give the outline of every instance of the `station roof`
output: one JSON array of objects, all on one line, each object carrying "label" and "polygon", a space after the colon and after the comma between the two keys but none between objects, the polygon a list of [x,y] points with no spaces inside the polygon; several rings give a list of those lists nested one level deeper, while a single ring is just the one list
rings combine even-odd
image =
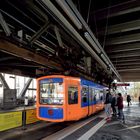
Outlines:
[{"label": "station roof", "polygon": [[[108,83],[116,76],[124,81],[140,81],[140,46],[139,48],[140,42],[140,17],[139,19],[140,11],[140,0],[110,0],[106,1],[100,0],[88,0],[84,1],[76,0],[24,0],[25,1],[17,0],[6,0],[0,2],[0,18],[1,22],[0,31],[0,71],[5,72],[35,77],[48,74],[72,74],[81,76],[86,75],[85,77],[91,77],[97,81]],[[74,9],[78,9],[78,12]]]}]

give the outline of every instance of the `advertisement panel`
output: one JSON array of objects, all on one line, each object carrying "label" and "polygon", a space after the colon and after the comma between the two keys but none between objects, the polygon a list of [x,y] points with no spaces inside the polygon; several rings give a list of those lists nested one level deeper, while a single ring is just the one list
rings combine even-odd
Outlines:
[{"label": "advertisement panel", "polygon": [[30,110],[26,110],[26,124],[29,124],[39,121],[36,116],[36,109],[32,109]]},{"label": "advertisement panel", "polygon": [[5,113],[1,113],[0,116],[0,131],[7,130],[8,129],[17,127],[22,125],[22,113],[20,110],[19,112],[15,112]]}]

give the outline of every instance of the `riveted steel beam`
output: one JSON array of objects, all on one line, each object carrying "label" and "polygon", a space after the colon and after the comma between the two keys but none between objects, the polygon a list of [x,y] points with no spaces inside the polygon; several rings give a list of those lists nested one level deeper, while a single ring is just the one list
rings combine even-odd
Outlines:
[{"label": "riveted steel beam", "polygon": [[92,12],[90,13],[91,17],[91,20],[95,21],[94,20],[94,19],[92,15],[95,14],[96,18],[97,16],[96,20],[101,20],[106,19],[107,15],[108,9],[110,9],[110,14],[107,16],[110,18],[123,15],[136,12],[140,11],[140,2],[137,0],[131,0],[120,4],[118,4],[102,9],[95,11],[97,12]]},{"label": "riveted steel beam", "polygon": [[115,64],[119,63],[132,62],[138,62],[136,61],[140,62],[140,56],[135,56],[137,57],[133,57],[129,58],[129,56],[127,59],[127,57],[124,59],[116,58],[112,58],[111,61]]},{"label": "riveted steel beam", "polygon": [[[132,21],[119,24],[110,26],[108,28],[107,35],[116,34],[117,33],[121,33],[129,31],[137,30],[140,29],[140,20],[134,20],[136,21]],[[99,35],[104,35],[104,33],[105,29],[102,29],[99,33]]]},{"label": "riveted steel beam", "polygon": [[15,56],[26,60],[28,61],[32,61],[43,66],[44,66],[57,69],[58,70],[63,70],[63,69],[60,64],[57,63],[51,60],[49,60],[45,57],[41,56],[30,51],[23,48],[19,47],[16,45],[4,40],[0,39],[0,51],[2,51]]},{"label": "riveted steel beam", "polygon": [[140,41],[140,36],[139,38],[140,34],[140,33],[136,33],[138,34],[133,34],[121,36],[120,37],[110,38],[107,39],[106,46],[116,45],[121,44],[127,43],[131,43],[135,42]]},{"label": "riveted steel beam", "polygon": [[131,68],[133,67],[129,68],[121,69],[118,70],[120,74],[122,72],[135,71],[140,71],[140,67],[136,68]]},{"label": "riveted steel beam", "polygon": [[130,67],[135,66],[136,66],[140,65],[140,61],[136,62],[127,62],[119,63],[115,64],[116,67],[119,66],[117,67],[122,66],[132,66]]},{"label": "riveted steel beam", "polygon": [[140,57],[140,51],[136,50],[137,51],[132,51],[128,52],[130,51],[126,52],[115,53],[111,53],[109,56],[109,58],[116,58],[116,59],[129,57],[131,60],[131,57],[137,57],[135,56]]},{"label": "riveted steel beam", "polygon": [[125,44],[121,45],[111,46],[106,47],[106,51],[108,54],[111,53],[123,52],[136,50],[140,50],[140,43],[133,43],[129,44]]}]

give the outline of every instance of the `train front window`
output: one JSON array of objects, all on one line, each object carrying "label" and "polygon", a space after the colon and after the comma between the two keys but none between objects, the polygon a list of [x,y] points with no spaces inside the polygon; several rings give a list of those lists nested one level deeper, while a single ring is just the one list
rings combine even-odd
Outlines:
[{"label": "train front window", "polygon": [[62,105],[64,101],[63,87],[63,83],[41,83],[40,86],[40,102],[41,104],[52,105]]}]

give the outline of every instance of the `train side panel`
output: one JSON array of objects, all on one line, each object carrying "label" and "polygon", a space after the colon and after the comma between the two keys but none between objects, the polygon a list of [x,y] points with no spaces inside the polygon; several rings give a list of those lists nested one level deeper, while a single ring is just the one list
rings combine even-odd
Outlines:
[{"label": "train side panel", "polygon": [[[81,79],[81,97],[82,95],[81,100],[81,107],[89,110],[87,111],[89,112],[85,112],[88,116],[103,109],[104,108],[104,104],[103,97],[104,99],[103,95],[103,92],[101,94],[101,90],[102,92],[103,90],[103,86],[102,86],[98,84],[96,84],[90,81],[83,79]],[[85,99],[84,101],[83,98],[87,98],[88,101],[86,103]]]}]

